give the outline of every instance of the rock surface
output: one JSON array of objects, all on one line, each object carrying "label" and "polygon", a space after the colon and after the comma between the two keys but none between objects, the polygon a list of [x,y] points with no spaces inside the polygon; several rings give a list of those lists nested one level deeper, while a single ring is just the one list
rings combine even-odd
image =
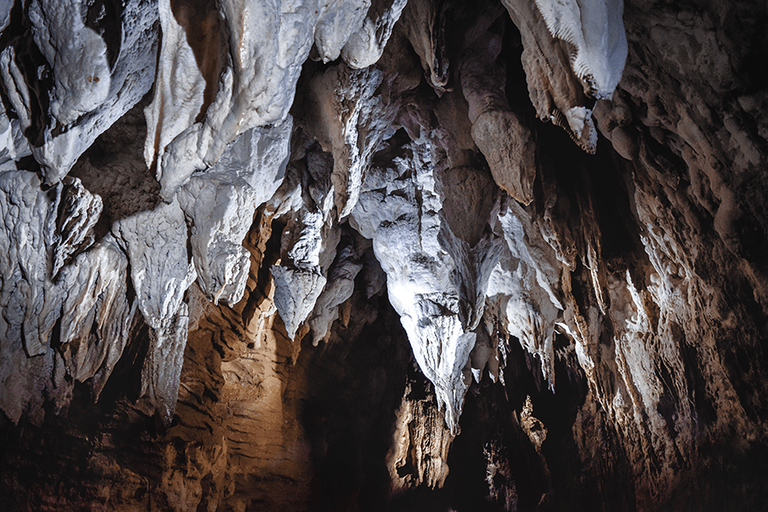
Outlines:
[{"label": "rock surface", "polygon": [[375,0],[274,2],[10,0],[0,6],[0,503],[10,510],[763,510],[768,505],[765,341],[768,337],[768,121],[766,6],[759,2],[676,4],[661,1]]}]

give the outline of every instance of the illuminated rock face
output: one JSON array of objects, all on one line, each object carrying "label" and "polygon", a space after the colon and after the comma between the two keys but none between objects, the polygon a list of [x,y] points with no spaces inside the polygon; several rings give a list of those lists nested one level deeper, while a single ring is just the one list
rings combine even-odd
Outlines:
[{"label": "illuminated rock face", "polygon": [[97,508],[113,510],[572,510],[763,509],[766,501],[766,363],[763,340],[768,339],[768,177],[768,80],[760,69],[767,56],[764,4],[745,2],[688,7],[652,1],[388,0],[323,2],[31,0],[0,5],[0,382],[0,500],[14,510]]}]

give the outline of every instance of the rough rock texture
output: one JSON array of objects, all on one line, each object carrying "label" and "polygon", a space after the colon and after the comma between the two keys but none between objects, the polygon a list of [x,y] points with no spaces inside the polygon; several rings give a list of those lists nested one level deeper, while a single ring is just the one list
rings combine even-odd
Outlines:
[{"label": "rough rock texture", "polygon": [[13,0],[0,3],[0,504],[4,510],[590,510],[765,510],[768,506],[766,341],[768,337],[768,92],[765,2],[406,0],[295,1]]},{"label": "rough rock texture", "polygon": [[152,1],[138,0],[121,3],[37,0],[33,2],[11,2],[10,22],[2,35],[4,47],[0,62],[4,94],[30,144],[31,150],[44,175],[46,184],[55,184],[69,172],[80,156],[98,137],[139,100],[151,87],[154,80],[158,33],[155,26],[158,14],[157,5]]}]

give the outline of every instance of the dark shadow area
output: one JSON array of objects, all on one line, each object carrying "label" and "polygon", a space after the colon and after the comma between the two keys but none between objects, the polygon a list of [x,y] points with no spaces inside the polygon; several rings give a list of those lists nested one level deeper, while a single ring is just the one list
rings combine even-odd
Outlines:
[{"label": "dark shadow area", "polygon": [[[576,424],[576,417],[587,395],[586,379],[573,352],[562,350],[568,344],[566,340],[555,340],[555,393],[548,390],[541,373],[541,360],[524,350],[515,338],[509,340],[509,350],[505,372],[506,389],[510,405],[519,415],[527,396],[531,398],[533,416],[542,422],[547,431],[546,440],[542,443],[540,459],[525,433],[515,421],[516,441],[526,455],[527,464],[516,467],[515,476],[523,476],[516,488],[534,492],[524,501],[522,492],[519,510],[586,511],[634,510],[634,494],[631,483],[631,472],[617,444],[610,443],[610,433],[604,433],[607,444],[599,444],[595,447],[616,459],[609,468],[596,468],[585,465],[575,440],[575,428],[584,428],[584,423]],[[587,432],[578,435],[590,437],[595,435]],[[599,417],[593,419],[596,427],[600,421]],[[539,506],[535,496],[543,497]],[[535,478],[533,482],[525,480]]]},{"label": "dark shadow area", "polygon": [[[48,92],[53,86],[53,77],[47,61],[34,41],[28,14],[30,3],[15,1],[11,10],[9,26],[5,29],[0,37],[0,48],[12,47],[15,55],[13,59],[27,86],[29,94],[29,113],[31,124],[24,132],[31,146],[41,146],[44,141],[44,132],[48,124],[49,97]],[[18,116],[10,102],[4,87],[0,87],[1,97],[8,117]]]},{"label": "dark shadow area", "polygon": [[218,92],[219,80],[222,71],[227,61],[225,50],[229,47],[227,36],[228,31],[219,13],[217,2],[210,0],[171,0],[171,9],[178,24],[185,30],[188,43],[194,54],[198,67],[206,82],[203,103],[200,110],[194,122],[202,122],[209,106]]},{"label": "dark shadow area", "polygon": [[85,18],[85,26],[96,32],[104,41],[107,47],[107,58],[110,70],[113,70],[121,49],[122,31],[123,1],[118,0],[91,0],[87,5],[87,10]]},{"label": "dark shadow area", "polygon": [[[451,504],[454,510],[499,511],[510,510],[507,506],[513,504],[518,511],[533,510],[547,491],[547,481],[546,470],[529,440],[519,426],[513,405],[506,397],[508,390],[499,383],[493,383],[487,375],[479,384],[473,382],[467,394],[460,424],[462,433],[453,441],[448,461],[450,470],[445,486],[451,498]],[[490,463],[494,463],[497,469],[491,485],[487,479]]]},{"label": "dark shadow area", "polygon": [[92,193],[101,196],[103,203],[103,211],[95,229],[96,240],[100,240],[111,229],[114,222],[141,212],[153,210],[161,201],[159,194],[160,186],[155,177],[143,160],[144,141],[146,136],[146,122],[143,109],[151,102],[151,90],[143,99],[96,139],[92,146],[86,150],[70,171],[69,176],[79,178],[86,189]]},{"label": "dark shadow area", "polygon": [[[348,510],[385,511],[389,495],[389,474],[384,461],[389,450],[395,422],[395,413],[400,404],[406,384],[406,370],[411,363],[411,350],[398,317],[384,296],[376,296],[366,302],[357,290],[352,298],[354,306],[348,328],[336,322],[333,328],[334,334],[329,342],[314,349],[310,345],[301,350],[298,364],[306,367],[308,387],[301,411],[301,420],[312,446],[313,476],[310,510],[335,512]],[[309,345],[311,336],[306,336],[304,343]],[[365,284],[359,283],[358,289],[365,290]],[[370,322],[371,314],[376,319]]]},{"label": "dark shadow area", "polygon": [[23,419],[16,427],[0,413],[0,502],[4,510],[90,510],[102,500],[103,507],[113,496],[108,486],[126,475],[114,473],[114,466],[133,473],[143,480],[141,495],[135,496],[136,504],[152,511],[151,488],[159,483],[162,459],[152,419],[137,412],[131,405],[137,396],[140,384],[141,363],[148,344],[147,329],[140,320],[136,325],[132,343],[127,347],[102,392],[98,402],[94,403],[90,382],[74,383],[71,404],[57,416],[48,403],[43,424],[36,427]]}]

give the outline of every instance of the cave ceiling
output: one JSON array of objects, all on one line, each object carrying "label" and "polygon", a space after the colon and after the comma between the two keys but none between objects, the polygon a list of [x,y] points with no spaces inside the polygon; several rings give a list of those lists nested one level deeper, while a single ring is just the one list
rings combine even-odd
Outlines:
[{"label": "cave ceiling", "polygon": [[757,1],[554,0],[1,0],[0,19],[0,502],[9,510],[313,510],[346,511],[765,510],[768,506],[768,369],[765,351],[768,325],[768,6]]}]

